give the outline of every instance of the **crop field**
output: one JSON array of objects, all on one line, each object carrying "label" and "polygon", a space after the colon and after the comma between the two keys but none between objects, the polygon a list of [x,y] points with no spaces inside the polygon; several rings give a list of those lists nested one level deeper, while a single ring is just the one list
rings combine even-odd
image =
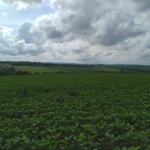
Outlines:
[{"label": "crop field", "polygon": [[98,73],[81,73],[77,74],[71,73],[66,74],[52,74],[12,76],[8,76],[0,77],[0,149],[3,150],[60,150],[150,150],[150,78],[149,74],[144,74]]},{"label": "crop field", "polygon": [[49,72],[54,72],[58,70],[56,69],[52,69],[54,68],[50,69],[50,67],[40,66],[15,66],[15,69],[18,70],[23,71],[27,71],[31,73],[40,72],[38,73]]},{"label": "crop field", "polygon": [[9,64],[5,64],[1,63],[3,64],[0,63],[0,67],[3,66],[9,66]]},{"label": "crop field", "polygon": [[120,69],[108,67],[109,66],[104,66],[106,67],[94,67],[96,71],[100,71],[111,72],[120,72]]},{"label": "crop field", "polygon": [[61,71],[66,72],[74,72],[78,73],[85,72],[87,73],[88,72],[100,71],[113,72],[111,71],[115,72],[119,72],[119,69],[112,68],[108,67],[70,67],[54,66],[14,66],[16,70],[25,71],[27,71],[31,73],[39,72],[40,73],[47,72],[51,72],[53,73]]},{"label": "crop field", "polygon": [[125,66],[121,65],[122,66],[114,66],[116,65],[108,66],[110,65],[106,66],[106,67],[114,69],[124,70],[126,72],[141,72],[145,73],[143,72],[147,73],[145,72],[150,73],[150,66],[137,66],[139,65],[135,66],[129,65]]}]

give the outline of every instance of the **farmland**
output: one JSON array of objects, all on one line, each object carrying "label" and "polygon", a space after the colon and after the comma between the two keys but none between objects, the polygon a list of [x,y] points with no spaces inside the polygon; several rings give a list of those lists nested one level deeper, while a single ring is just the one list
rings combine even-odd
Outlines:
[{"label": "farmland", "polygon": [[149,150],[150,148],[150,78],[149,74],[137,74],[101,73],[81,73],[77,74],[69,73],[67,74],[51,74],[12,76],[5,76],[0,78],[0,140],[0,149],[18,150],[35,149],[44,150],[48,149],[53,150],[94,150]]},{"label": "farmland", "polygon": [[[21,75],[26,74],[41,74],[60,73],[94,73],[106,72],[121,73],[150,73],[150,66],[134,65],[107,65],[99,64],[95,65],[81,64],[61,64],[49,63],[31,62],[10,62],[12,61],[4,62],[6,61],[2,62],[1,60],[0,65],[0,75],[8,75],[13,74],[11,75],[17,74]],[[10,68],[11,67],[13,67],[15,71],[11,73]],[[5,71],[6,70],[8,71]]]},{"label": "farmland", "polygon": [[40,72],[38,73],[48,72],[55,73],[60,71],[67,72],[74,72],[79,73],[83,72],[87,73],[88,72],[100,71],[113,72],[111,71],[115,72],[119,72],[119,69],[112,68],[106,67],[70,67],[54,66],[47,66],[49,67],[45,66],[15,66],[15,68],[16,70],[27,71],[31,73]]},{"label": "farmland", "polygon": [[121,65],[121,66],[112,65],[96,66],[93,65],[92,67],[85,66],[81,66],[80,68],[80,66],[76,67],[72,66],[67,67],[65,66],[58,65],[54,66],[14,66],[16,70],[27,71],[31,73],[35,73],[36,72],[40,73],[47,72],[56,73],[60,71],[66,72],[68,73],[72,72],[77,73],[81,73],[98,72],[115,72],[115,73],[119,72],[123,72],[138,73],[150,73],[150,67],[148,66],[131,66],[133,65],[125,66]]}]

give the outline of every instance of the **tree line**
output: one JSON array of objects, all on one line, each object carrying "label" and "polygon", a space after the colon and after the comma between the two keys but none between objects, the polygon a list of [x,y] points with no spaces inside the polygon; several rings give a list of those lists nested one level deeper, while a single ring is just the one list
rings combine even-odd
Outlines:
[{"label": "tree line", "polygon": [[22,75],[31,74],[27,71],[23,71],[17,70],[16,72],[16,69],[12,66],[0,66],[0,76],[11,75]]}]

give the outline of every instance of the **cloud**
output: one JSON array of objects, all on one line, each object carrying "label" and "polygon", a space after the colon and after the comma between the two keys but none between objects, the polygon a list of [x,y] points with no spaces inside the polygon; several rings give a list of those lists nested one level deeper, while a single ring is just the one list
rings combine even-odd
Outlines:
[{"label": "cloud", "polygon": [[[115,45],[129,38],[131,38],[139,36],[145,33],[145,32],[141,26],[136,24],[135,24],[134,20],[134,16],[129,15],[128,13],[116,12],[114,13],[109,15],[97,22],[98,23],[96,27],[97,31],[92,37],[93,37],[92,42],[94,43],[101,44],[105,46],[110,46]],[[98,29],[98,24],[101,27],[99,28]]]},{"label": "cloud", "polygon": [[97,9],[99,8],[100,1],[96,0],[90,1],[85,0],[79,1],[80,0],[72,1],[67,0],[65,1],[54,0],[50,2],[52,6],[57,12],[60,17],[59,19],[61,23],[66,30],[65,34],[66,33],[71,32],[74,34],[80,35],[81,36],[90,35],[93,30],[92,26],[92,22]]},{"label": "cloud", "polygon": [[1,12],[0,14],[5,17],[6,15],[7,17],[7,13],[5,12]]},{"label": "cloud", "polygon": [[91,35],[93,31],[92,22],[94,18],[94,14],[96,10],[98,2],[97,1],[99,0],[88,1],[82,0],[83,4],[80,3],[82,2],[78,0],[76,1],[71,1],[65,0],[67,1],[51,1],[51,5],[55,10],[54,9],[55,13],[54,15],[44,15],[39,17],[36,21],[40,30],[42,30],[47,36],[50,40],[54,40],[58,42],[60,42],[72,40],[78,37],[85,38],[83,37],[87,36]]},{"label": "cloud", "polygon": [[53,39],[59,39],[63,37],[63,34],[59,31],[55,29],[50,29],[50,32],[47,34],[48,38]]},{"label": "cloud", "polygon": [[149,11],[150,9],[150,1],[148,0],[133,0],[133,3],[134,1],[137,5],[137,8],[139,12]]},{"label": "cloud", "polygon": [[43,33],[49,40],[57,42],[61,42],[61,40],[64,36],[65,33],[63,32],[65,31],[63,26],[61,24],[58,18],[51,15],[44,15],[40,16],[35,22],[35,25],[39,31]]},{"label": "cloud", "polygon": [[68,0],[64,1],[56,0],[51,1],[52,8],[56,10],[55,16],[51,17],[51,15],[46,17],[47,16],[41,16],[39,20],[37,18],[37,22],[43,22],[39,24],[39,29],[43,31],[46,36],[51,40],[55,40],[57,42],[62,42],[76,39],[77,38],[88,41],[92,44],[97,44],[107,46],[112,46],[124,41],[129,38],[133,38],[141,35],[146,32],[141,25],[142,23],[138,24],[134,21],[136,17],[132,12],[125,9],[124,5],[128,4],[123,1],[121,2],[117,0],[110,1],[110,0],[105,1],[99,0],[95,0],[91,1],[83,0],[70,1]]},{"label": "cloud", "polygon": [[42,33],[41,32],[36,30],[34,25],[33,24],[29,22],[26,22],[24,23],[18,27],[18,34],[16,38],[18,40],[23,40],[26,41],[24,42],[28,44],[31,43],[42,44],[44,42],[44,38]]},{"label": "cloud", "polygon": [[17,55],[17,50],[12,46],[13,42],[13,38],[11,34],[13,30],[11,28],[0,26],[0,54],[6,55],[10,55],[13,56]]},{"label": "cloud", "polygon": [[72,49],[72,51],[70,51],[74,54],[79,54],[84,53],[85,50],[79,49]]},{"label": "cloud", "polygon": [[0,27],[0,54],[3,55],[17,56],[22,55],[26,55],[37,56],[46,52],[46,51],[51,49],[51,45],[47,46],[47,43],[43,42],[42,43],[40,42],[44,40],[39,32],[35,31],[31,28],[34,26],[30,23],[24,23],[23,25],[19,26],[18,31],[18,35],[16,36],[12,36],[13,29],[1,26]]},{"label": "cloud", "polygon": [[[148,63],[150,45],[149,43],[150,31],[149,27],[150,23],[149,18],[149,0],[142,1],[142,0],[97,0],[50,0],[53,11],[49,13],[41,13],[41,16],[34,13],[36,20],[26,22],[23,20],[18,26],[16,35],[14,35],[12,29],[5,27],[0,27],[0,54],[13,56],[13,58],[20,56],[27,58],[39,58],[39,60],[48,61],[73,62],[90,63],[136,63],[147,64]],[[42,4],[42,0],[32,1],[15,0],[13,1],[5,1],[5,3],[16,4],[21,7],[31,6],[35,6]],[[25,11],[23,10],[19,12]]]},{"label": "cloud", "polygon": [[13,29],[6,27],[0,26],[0,44],[4,46],[5,48],[5,46],[10,47],[10,43],[12,43],[12,37],[11,32],[12,34]]},{"label": "cloud", "polygon": [[32,56],[36,56],[45,52],[46,51],[43,47],[42,49],[42,46],[34,45],[36,44],[30,43],[26,44],[24,40],[20,41],[16,41],[18,42],[14,44],[14,47],[18,50],[18,54],[20,55],[24,55],[29,54]]},{"label": "cloud", "polygon": [[9,4],[22,3],[34,6],[35,5],[42,4],[43,0],[2,0],[4,3]]},{"label": "cloud", "polygon": [[12,4],[10,5],[15,4],[17,4],[18,8],[17,6],[17,10],[24,9],[26,9],[29,5],[31,7],[38,6],[42,4],[44,0],[1,0],[4,2],[2,3],[8,4]]}]

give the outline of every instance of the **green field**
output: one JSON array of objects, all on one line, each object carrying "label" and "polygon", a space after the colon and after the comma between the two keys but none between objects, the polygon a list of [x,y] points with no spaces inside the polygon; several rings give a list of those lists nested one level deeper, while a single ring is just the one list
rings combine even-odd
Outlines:
[{"label": "green field", "polygon": [[49,72],[54,72],[58,70],[54,68],[55,69],[52,68],[51,70],[50,67],[34,66],[15,66],[15,69],[18,70],[23,71],[27,71],[31,73],[40,72],[38,73]]},{"label": "green field", "polygon": [[94,67],[95,71],[99,71],[110,72],[120,72],[120,69],[108,67],[109,66],[105,67],[107,66],[103,67]]},{"label": "green field", "polygon": [[0,139],[0,150],[26,150],[30,149],[37,150],[119,150],[150,150],[150,76],[147,74],[136,74],[102,73],[104,74],[96,73],[81,73],[79,74],[70,73],[66,74],[33,75],[9,76],[0,77]]},{"label": "green field", "polygon": [[53,73],[61,71],[66,72],[74,72],[79,73],[86,72],[84,73],[91,72],[99,71],[114,72],[119,72],[119,69],[112,68],[106,67],[69,67],[53,66],[47,66],[49,67],[45,66],[47,67],[43,66],[15,66],[15,69],[18,70],[23,71],[27,71],[31,73],[40,72],[38,73],[49,72],[53,72]]},{"label": "green field", "polygon": [[60,71],[67,72],[82,73],[99,72],[123,72],[121,71],[126,72],[135,72],[146,73],[150,73],[150,67],[148,66],[122,66],[108,65],[104,65],[106,66],[101,66],[85,67],[78,67],[68,66],[70,67],[62,66],[14,66],[16,70],[25,71],[27,71],[31,73],[39,72],[37,73],[50,72],[55,73]]},{"label": "green field", "polygon": [[0,67],[3,66],[9,66],[9,64],[1,64],[0,62]]},{"label": "green field", "polygon": [[136,65],[138,66],[129,65],[125,66],[127,65],[116,66],[114,65],[110,66],[111,65],[107,66],[106,67],[114,69],[123,70],[126,72],[141,72],[145,73],[143,72],[147,73],[145,72],[150,73],[150,66],[140,66]]}]

